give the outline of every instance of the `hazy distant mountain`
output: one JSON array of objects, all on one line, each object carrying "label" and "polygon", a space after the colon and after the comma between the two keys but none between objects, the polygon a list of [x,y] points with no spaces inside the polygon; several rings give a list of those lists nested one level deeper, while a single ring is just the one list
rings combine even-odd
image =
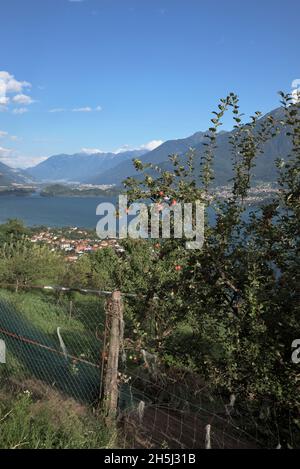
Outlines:
[{"label": "hazy distant mountain", "polygon": [[[78,182],[94,184],[113,184],[120,185],[127,176],[137,175],[133,166],[132,159],[137,157],[144,163],[153,163],[167,169],[171,167],[168,156],[174,154],[184,155],[190,148],[194,148],[196,153],[196,166],[200,161],[206,147],[202,144],[206,141],[205,136],[206,132],[198,132],[187,138],[167,141],[150,152],[145,150],[137,150],[120,153],[102,153],[90,154],[80,153],[73,155],[56,155],[26,171],[38,180],[59,182],[63,181],[70,182]],[[291,151],[291,144],[284,131],[277,136],[269,140],[264,147],[264,154],[258,156],[254,172],[256,181],[272,182],[276,180],[276,174],[275,159],[280,158],[286,158]],[[214,168],[215,172],[215,184],[220,185],[227,184],[232,177],[232,156],[229,141],[233,131],[229,132],[221,131],[217,137],[217,148],[215,152]],[[281,107],[268,114],[279,120],[283,117],[283,111]],[[261,121],[267,118],[263,116]]]},{"label": "hazy distant mountain", "polygon": [[[156,149],[146,154],[139,159],[144,163],[152,162],[166,169],[171,167],[168,156],[175,153],[183,155],[192,146],[196,151],[196,156],[198,163],[205,150],[204,141],[205,132],[197,132],[196,134],[184,139],[167,141]],[[258,156],[254,171],[255,175],[254,179],[258,181],[272,182],[276,180],[276,173],[275,160],[278,158],[286,158],[290,152],[291,148],[291,142],[283,132],[269,141],[264,145],[264,154]],[[233,132],[223,132],[218,133],[217,142],[218,147],[215,153],[214,169],[215,171],[215,184],[220,185],[227,184],[232,176],[232,162],[231,147],[229,143],[229,139]],[[124,161],[116,166],[113,171],[107,171],[90,179],[89,182],[96,184],[109,184],[113,183],[119,185],[127,176],[137,175],[131,161]],[[283,109],[277,108],[269,114],[278,119],[282,118]],[[262,119],[266,119],[265,115]]]},{"label": "hazy distant mountain", "polygon": [[89,181],[96,174],[100,175],[108,170],[111,170],[121,162],[134,158],[140,157],[147,152],[145,150],[134,150],[118,153],[94,153],[90,154],[86,153],[79,153],[71,155],[63,154],[55,155],[40,163],[37,166],[27,169],[27,173],[40,181],[52,181],[78,182],[83,183]]},{"label": "hazy distant mountain", "polygon": [[[159,164],[167,160],[168,155],[176,153],[185,153],[190,147],[194,147],[198,145],[203,141],[205,133],[203,132],[198,132],[187,138],[167,141],[153,150],[145,154],[139,159],[146,163],[150,163]],[[99,181],[108,181],[104,184],[120,184],[127,176],[132,175],[135,171],[131,160],[124,161],[120,163],[115,167],[113,172],[107,171],[101,174],[95,173],[93,177],[88,182],[95,184],[99,184]]]},{"label": "hazy distant mountain", "polygon": [[15,183],[22,184],[32,183],[32,178],[27,175],[24,171],[18,169],[14,169],[1,162],[0,163],[0,186],[8,186]]}]

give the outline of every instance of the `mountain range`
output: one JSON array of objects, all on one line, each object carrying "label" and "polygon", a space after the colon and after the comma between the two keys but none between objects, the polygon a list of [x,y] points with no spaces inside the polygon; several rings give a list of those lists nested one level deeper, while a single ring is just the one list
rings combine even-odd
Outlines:
[{"label": "mountain range", "polygon": [[27,173],[38,181],[45,182],[75,182],[80,183],[89,182],[95,175],[99,178],[105,172],[111,172],[113,168],[126,161],[138,158],[145,154],[148,150],[135,150],[131,151],[126,151],[118,153],[113,153],[95,152],[91,153],[83,152],[71,155],[65,154],[60,154],[52,156],[34,167],[27,169]]},{"label": "mountain range", "polygon": [[[187,138],[178,140],[171,140],[164,143],[159,147],[139,158],[144,163],[154,163],[162,168],[166,170],[171,169],[172,166],[168,156],[175,153],[183,155],[192,147],[195,151],[195,166],[198,166],[206,148],[204,144],[208,140],[205,138],[206,132],[198,132]],[[274,182],[277,177],[277,169],[274,162],[279,158],[286,159],[291,151],[291,141],[287,137],[285,131],[281,131],[277,136],[270,139],[263,145],[263,154],[258,155],[254,172],[254,180],[262,182]],[[232,168],[232,149],[230,143],[230,139],[235,131],[223,131],[218,133],[217,138],[217,147],[214,154],[215,185],[226,185],[233,175]],[[88,181],[95,184],[113,184],[120,185],[123,180],[127,177],[136,174],[131,161],[124,161],[115,167],[113,172],[107,171],[93,177]],[[283,118],[283,108],[278,108],[268,114],[260,119],[260,126],[269,115],[278,121]]]},{"label": "mountain range", "polygon": [[15,169],[11,168],[5,164],[1,162],[0,163],[0,186],[9,186],[13,184],[27,184],[32,182],[32,178],[27,172],[23,170]]},{"label": "mountain range", "polygon": [[[44,182],[73,182],[98,185],[103,184],[113,184],[119,186],[126,177],[137,174],[132,163],[132,159],[137,158],[144,163],[152,163],[168,170],[171,166],[168,156],[174,154],[185,155],[190,148],[195,149],[196,165],[200,163],[206,147],[204,145],[206,132],[199,131],[186,138],[166,141],[152,151],[140,150],[125,151],[120,153],[94,153],[90,154],[81,152],[73,155],[62,154],[52,156],[35,166],[24,171],[13,170],[2,164],[0,168],[0,184],[4,185],[3,181],[18,182],[25,178],[33,178],[37,181]],[[283,130],[277,136],[267,141],[263,146],[264,153],[258,156],[254,170],[254,180],[264,182],[275,182],[277,173],[275,162],[277,158],[287,158],[291,150],[291,143]],[[232,177],[232,160],[231,147],[229,141],[234,131],[220,131],[217,136],[217,147],[214,160],[215,180],[215,185],[225,185]],[[279,107],[260,119],[260,124],[270,115],[277,120],[283,119],[283,109]]]}]

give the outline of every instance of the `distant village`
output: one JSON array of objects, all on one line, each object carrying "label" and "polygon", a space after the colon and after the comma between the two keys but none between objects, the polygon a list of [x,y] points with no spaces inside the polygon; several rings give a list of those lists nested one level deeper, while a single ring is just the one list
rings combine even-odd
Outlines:
[{"label": "distant village", "polygon": [[81,256],[86,253],[94,252],[106,248],[113,248],[116,252],[121,253],[125,251],[116,239],[107,239],[101,240],[91,237],[91,232],[76,227],[65,229],[55,229],[48,228],[33,234],[30,238],[32,243],[43,244],[47,244],[52,251],[58,250],[63,252],[66,256],[66,260],[70,262],[74,262]]},{"label": "distant village", "polygon": [[[106,239],[100,240],[94,231],[76,227],[68,228],[43,228],[33,232],[30,238],[32,243],[47,244],[53,251],[58,250],[64,253],[68,262],[75,262],[81,256],[86,253],[91,253],[106,248],[113,248],[116,252],[121,253],[125,251],[119,243],[117,239]],[[270,184],[261,184],[251,189],[243,202],[250,206],[258,206],[262,203],[273,197],[278,190]],[[227,199],[232,195],[230,186],[219,186],[217,189],[217,194],[218,198]]]},{"label": "distant village", "polygon": [[[244,204],[251,206],[258,206],[261,204],[266,202],[278,193],[279,188],[274,186],[272,183],[261,183],[251,188],[250,189],[247,196],[244,200]],[[217,197],[224,199],[229,199],[232,195],[232,190],[230,186],[226,185],[227,186],[218,186],[216,189],[216,193]]]}]

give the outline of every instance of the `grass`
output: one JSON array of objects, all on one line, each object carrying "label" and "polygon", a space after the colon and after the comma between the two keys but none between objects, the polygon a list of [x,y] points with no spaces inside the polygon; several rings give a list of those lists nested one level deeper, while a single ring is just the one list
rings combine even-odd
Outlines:
[{"label": "grass", "polygon": [[83,350],[78,350],[78,347],[85,347],[88,341],[92,343],[83,351],[92,358],[92,348],[96,346],[95,335],[96,328],[101,329],[104,319],[103,305],[98,298],[90,297],[84,297],[77,294],[73,300],[73,308],[70,316],[70,305],[67,298],[59,296],[54,296],[53,293],[47,294],[36,292],[22,292],[18,294],[3,290],[0,290],[0,301],[8,303],[21,315],[23,320],[33,325],[39,333],[50,337],[57,341],[57,327],[61,327],[61,332],[66,334],[67,346],[71,353],[80,354]]},{"label": "grass", "polygon": [[[0,327],[4,330],[0,334],[0,338],[5,341],[7,352],[6,364],[0,365],[0,380],[11,379],[22,380],[32,378],[42,381],[68,396],[73,398],[85,404],[93,404],[98,400],[100,384],[100,358],[102,351],[102,344],[100,335],[103,330],[103,306],[99,298],[84,297],[76,294],[72,298],[72,310],[70,315],[69,299],[65,296],[59,296],[48,293],[32,292],[23,292],[17,293],[0,290]],[[57,333],[59,326],[67,351],[68,357],[64,357]]]},{"label": "grass", "polygon": [[[0,331],[0,338],[5,340],[7,352],[6,364],[0,364],[0,448],[93,448],[112,447],[115,441],[115,432],[106,428],[100,415],[96,416],[92,409],[98,398],[100,381],[100,370],[94,366],[81,362],[80,358],[99,366],[102,344],[99,336],[103,331],[104,311],[100,298],[87,297],[77,294],[69,297],[37,292],[22,292],[16,293],[0,289],[0,328],[15,334],[20,337],[12,337]],[[57,333],[59,327],[69,355],[76,356],[77,360],[63,357]],[[36,342],[55,350],[51,351],[36,345]],[[34,344],[21,340],[20,336],[35,342]],[[72,299],[72,309],[69,308]]]},{"label": "grass", "polygon": [[[115,433],[105,427],[101,418],[94,415],[86,408],[80,405],[71,399],[67,399],[51,389],[41,398],[28,390],[11,393],[11,389],[5,388],[1,390],[0,401],[0,449],[70,449],[74,448],[85,449],[114,447],[115,439]],[[35,386],[39,385],[36,381]]]}]

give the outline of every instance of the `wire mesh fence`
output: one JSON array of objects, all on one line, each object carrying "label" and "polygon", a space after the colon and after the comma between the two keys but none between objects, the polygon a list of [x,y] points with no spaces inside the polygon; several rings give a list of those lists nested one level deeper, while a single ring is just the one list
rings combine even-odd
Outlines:
[{"label": "wire mesh fence", "polygon": [[[268,419],[268,413],[273,411],[272,404],[265,403],[266,415],[255,415],[251,409],[251,403],[241,406],[234,395],[230,396],[212,390],[202,377],[189,369],[179,365],[167,366],[157,361],[155,355],[139,347],[127,334],[125,312],[125,341],[120,337],[120,357],[118,369],[118,403],[117,422],[120,429],[118,446],[126,448],[257,448],[267,446],[274,447],[281,438],[274,428],[274,420]],[[97,408],[105,386],[105,379],[109,374],[108,359],[111,336],[111,321],[108,316],[107,301],[93,292],[82,293],[63,290],[46,291],[34,290],[15,292],[3,288],[0,292],[0,338],[6,344],[6,361],[0,365],[0,378],[2,383],[12,380],[21,382],[27,379],[36,380],[81,403]],[[139,355],[139,360],[132,360],[132,354]],[[105,292],[105,297],[109,296],[110,292]]]},{"label": "wire mesh fence", "polygon": [[[207,385],[196,375],[186,370],[181,369],[163,370],[157,369],[155,375],[146,369],[135,368],[130,365],[124,373],[126,383],[123,385],[123,395],[127,400],[126,406],[123,403],[123,411],[121,415],[125,430],[123,443],[124,447],[129,446],[145,448],[157,448],[157,447],[190,449],[197,448],[257,448],[262,446],[262,441],[258,433],[250,433],[241,427],[245,422],[240,419],[238,413],[230,407],[230,401],[226,402],[222,394],[212,394]],[[254,421],[257,430],[259,425]]]},{"label": "wire mesh fence", "polygon": [[78,295],[69,295],[35,292],[16,294],[2,290],[0,294],[0,338],[5,341],[7,353],[6,364],[2,364],[0,370],[2,379],[7,379],[12,376],[21,380],[29,377],[33,377],[80,401],[92,404],[99,398],[100,364],[104,312],[103,305],[99,299]]}]

